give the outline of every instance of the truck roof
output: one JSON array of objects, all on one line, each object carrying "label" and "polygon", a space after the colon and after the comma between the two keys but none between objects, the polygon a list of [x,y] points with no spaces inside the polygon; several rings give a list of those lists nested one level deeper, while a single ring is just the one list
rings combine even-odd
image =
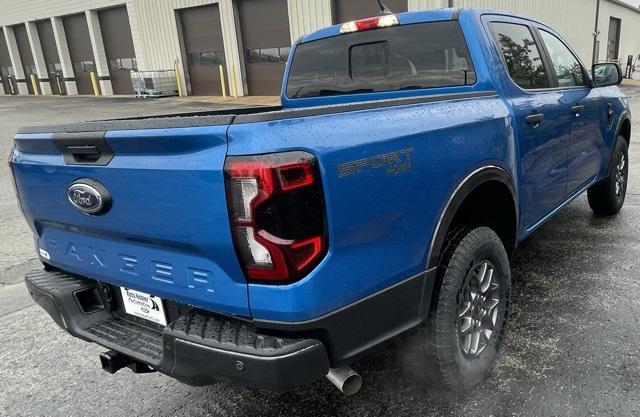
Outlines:
[{"label": "truck roof", "polygon": [[[544,22],[510,11],[496,9],[482,8],[444,8],[423,11],[419,11],[399,13],[395,14],[401,25],[406,24],[423,23],[450,20],[458,20],[462,14],[472,19],[480,19],[480,16],[487,14],[502,15],[521,18],[542,24],[548,26]],[[342,23],[320,29],[304,36],[300,38],[299,43],[305,43],[321,39],[341,35],[340,31]],[[364,16],[361,18],[366,18],[371,16]]]}]

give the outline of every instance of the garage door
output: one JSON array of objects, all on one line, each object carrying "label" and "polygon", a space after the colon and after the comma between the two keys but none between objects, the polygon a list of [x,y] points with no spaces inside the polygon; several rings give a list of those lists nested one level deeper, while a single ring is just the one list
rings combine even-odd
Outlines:
[{"label": "garage door", "polygon": [[111,81],[114,94],[124,94],[128,95],[133,94],[133,89],[130,74],[132,70],[137,70],[137,63],[132,38],[130,25],[126,6],[103,10],[99,12],[99,17],[102,35],[108,62]]},{"label": "garage door", "polygon": [[95,65],[86,18],[84,14],[68,16],[63,18],[64,27],[78,91],[78,94],[93,94],[92,82],[91,81],[90,72],[95,71]]},{"label": "garage door", "polygon": [[191,8],[180,10],[179,14],[182,31],[182,38],[183,50],[187,65],[188,79],[192,95],[222,95],[222,90],[220,82],[219,65],[225,65],[225,57],[218,4],[201,7]]},{"label": "garage door", "polygon": [[[341,23],[367,17],[377,16],[380,10],[376,0],[334,0],[333,6],[334,12],[334,23]],[[406,12],[408,9],[407,0],[382,0],[382,3],[386,5],[392,12],[397,13]]]},{"label": "garage door", "polygon": [[249,95],[279,95],[286,61],[289,55],[291,42],[289,26],[289,20],[286,0],[242,0],[238,3],[243,44],[245,51],[246,73]]},{"label": "garage door", "polygon": [[30,76],[32,75],[37,76],[36,69],[25,25],[14,26],[14,32],[18,49],[24,72],[29,94],[34,94],[33,85]]},{"label": "garage door", "polygon": [[12,87],[9,77],[14,74],[12,65],[6,42],[2,32],[0,30],[0,79],[1,87],[5,94],[13,94],[15,93]]},{"label": "garage door", "polygon": [[60,95],[64,88],[62,73],[62,69],[59,58],[51,22],[50,20],[43,20],[36,23],[38,33],[45,62],[53,94]]}]

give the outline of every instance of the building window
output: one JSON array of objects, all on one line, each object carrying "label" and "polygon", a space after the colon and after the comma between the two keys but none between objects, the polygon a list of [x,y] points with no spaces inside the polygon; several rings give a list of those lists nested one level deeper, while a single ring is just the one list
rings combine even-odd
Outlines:
[{"label": "building window", "polygon": [[1,74],[3,78],[6,78],[10,76],[14,76],[14,72],[13,67],[0,67],[0,76]]},{"label": "building window", "polygon": [[26,76],[27,76],[31,74],[37,75],[36,66],[33,64],[26,64],[28,65],[24,65],[24,71]]},{"label": "building window", "polygon": [[92,61],[79,61],[81,62],[77,62],[73,63],[73,67],[75,72],[77,73],[84,72],[90,72],[95,71],[95,63]]},{"label": "building window", "polygon": [[291,47],[281,47],[280,49],[279,47],[279,52],[281,61],[286,63],[286,61],[287,61],[291,51]]},{"label": "building window", "polygon": [[188,66],[208,65],[225,65],[226,61],[224,51],[218,50],[220,51],[206,51],[190,53],[187,56]]},{"label": "building window", "polygon": [[247,62],[250,63],[259,63],[260,61],[260,51],[259,49],[256,49],[252,50],[247,50]]},{"label": "building window", "polygon": [[246,53],[246,57],[247,63],[286,63],[292,47],[286,46],[287,47],[271,48],[266,48],[247,50]]},{"label": "building window", "polygon": [[110,66],[111,70],[123,70],[136,71],[138,70],[137,65],[137,60],[134,58],[117,58],[110,60]]},{"label": "building window", "polygon": [[62,70],[61,63],[51,63],[47,65],[48,71],[51,74],[62,73]]}]

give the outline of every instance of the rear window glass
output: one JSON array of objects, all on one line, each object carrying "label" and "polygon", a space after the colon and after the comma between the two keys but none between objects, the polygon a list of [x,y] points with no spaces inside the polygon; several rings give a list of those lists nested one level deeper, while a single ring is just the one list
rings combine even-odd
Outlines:
[{"label": "rear window glass", "polygon": [[449,21],[408,25],[341,35],[299,45],[296,49],[289,75],[286,93],[289,99],[349,94],[394,91],[475,84],[476,76],[462,32],[458,22]]}]

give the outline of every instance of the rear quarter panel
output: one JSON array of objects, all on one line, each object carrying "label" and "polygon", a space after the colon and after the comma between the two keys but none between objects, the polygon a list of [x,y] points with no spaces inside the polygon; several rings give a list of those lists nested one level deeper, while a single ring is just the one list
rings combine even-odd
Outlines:
[{"label": "rear quarter panel", "polygon": [[[249,284],[249,297],[252,316],[257,319],[291,321],[307,320],[332,311],[421,272],[425,270],[431,239],[441,212],[453,191],[463,178],[480,166],[497,165],[512,173],[514,151],[510,116],[504,102],[496,96],[435,102],[330,114],[257,123],[235,124],[228,129],[229,155],[257,154],[293,150],[303,150],[313,153],[319,159],[327,208],[329,251],[323,262],[302,281],[284,286]],[[397,173],[386,164],[378,168],[365,167],[358,173],[340,176],[339,165],[381,156],[400,151],[409,156],[410,169]]]}]

